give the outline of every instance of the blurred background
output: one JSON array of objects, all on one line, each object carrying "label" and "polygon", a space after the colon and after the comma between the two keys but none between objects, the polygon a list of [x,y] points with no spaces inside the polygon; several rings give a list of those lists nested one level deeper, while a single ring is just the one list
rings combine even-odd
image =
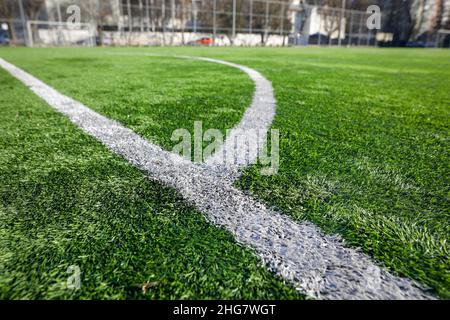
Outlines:
[{"label": "blurred background", "polygon": [[0,0],[0,45],[21,46],[131,46],[193,45],[204,46],[303,46],[307,45],[340,46],[450,47],[450,0],[258,0]]}]

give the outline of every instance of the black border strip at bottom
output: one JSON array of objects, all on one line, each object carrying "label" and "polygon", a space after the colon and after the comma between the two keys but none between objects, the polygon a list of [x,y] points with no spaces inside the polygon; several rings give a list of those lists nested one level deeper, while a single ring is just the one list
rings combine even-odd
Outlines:
[{"label": "black border strip at bottom", "polygon": [[31,317],[45,316],[46,319],[56,315],[59,319],[68,317],[85,318],[97,313],[101,316],[117,316],[129,318],[137,315],[142,319],[307,319],[324,316],[335,318],[341,316],[348,318],[354,317],[360,319],[368,316],[379,318],[393,316],[393,312],[399,312],[402,318],[409,315],[416,316],[422,311],[429,318],[433,313],[444,315],[450,308],[450,300],[444,301],[315,301],[311,300],[303,301],[253,300],[207,300],[202,301],[176,300],[172,301],[0,301],[0,310],[3,315],[10,314],[16,318],[21,315]]}]

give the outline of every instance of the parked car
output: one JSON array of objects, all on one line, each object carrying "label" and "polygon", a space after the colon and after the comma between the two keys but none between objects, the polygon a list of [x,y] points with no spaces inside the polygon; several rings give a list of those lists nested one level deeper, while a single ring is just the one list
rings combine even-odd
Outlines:
[{"label": "parked car", "polygon": [[0,45],[9,45],[10,41],[8,32],[4,30],[0,30]]},{"label": "parked car", "polygon": [[421,48],[427,47],[426,46],[426,42],[422,41],[415,41],[413,42],[408,42],[406,45],[406,47]]},{"label": "parked car", "polygon": [[211,37],[202,37],[202,38],[192,41],[188,42],[188,45],[202,45],[206,46],[214,44],[214,39]]}]

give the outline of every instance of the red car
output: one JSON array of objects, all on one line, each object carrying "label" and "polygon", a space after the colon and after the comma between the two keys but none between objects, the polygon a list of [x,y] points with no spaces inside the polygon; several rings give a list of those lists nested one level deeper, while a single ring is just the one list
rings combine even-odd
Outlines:
[{"label": "red car", "polygon": [[206,45],[204,46],[212,45],[214,43],[214,39],[211,37],[204,37],[197,40],[191,41],[187,44],[194,45]]}]

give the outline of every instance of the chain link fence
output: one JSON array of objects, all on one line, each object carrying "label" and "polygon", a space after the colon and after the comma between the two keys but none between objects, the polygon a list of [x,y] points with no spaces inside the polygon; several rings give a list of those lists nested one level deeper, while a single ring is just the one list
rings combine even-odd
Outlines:
[{"label": "chain link fence", "polygon": [[[352,10],[322,6],[307,5],[300,0],[41,0],[41,6],[34,11],[24,8],[23,0],[12,1],[0,0],[0,44],[3,36],[3,43],[25,44],[30,46],[111,45],[124,46],[170,45],[263,46],[309,45],[330,46],[389,46],[393,38],[393,33],[384,30],[382,22],[378,28],[371,28],[369,23],[375,12]],[[450,34],[444,29],[436,33],[434,46],[449,46]],[[11,5],[1,7],[2,1]],[[380,21],[386,20],[384,16],[380,13]]]}]

